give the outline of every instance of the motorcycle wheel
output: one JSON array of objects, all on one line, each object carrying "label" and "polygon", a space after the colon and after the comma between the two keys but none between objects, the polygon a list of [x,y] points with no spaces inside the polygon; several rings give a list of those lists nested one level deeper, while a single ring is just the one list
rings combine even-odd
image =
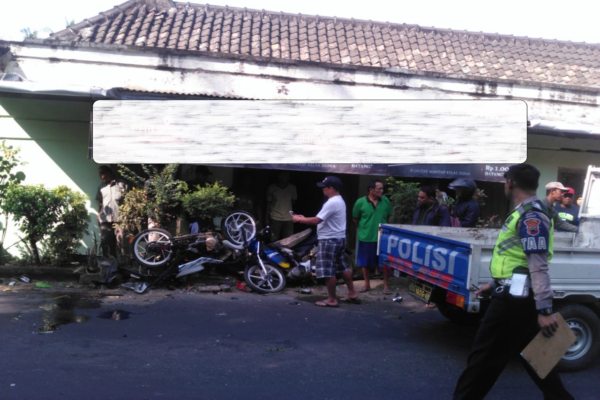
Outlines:
[{"label": "motorcycle wheel", "polygon": [[153,228],[140,232],[134,239],[132,252],[136,261],[149,268],[165,266],[173,257],[174,252],[173,247],[173,237],[169,232],[163,229]]},{"label": "motorcycle wheel", "polygon": [[274,293],[282,291],[286,285],[286,280],[285,276],[280,269],[269,264],[265,264],[267,272],[266,275],[262,270],[261,266],[256,264],[257,265],[251,265],[246,267],[244,273],[244,279],[247,285],[254,291],[265,294],[268,293]]},{"label": "motorcycle wheel", "polygon": [[244,211],[236,211],[226,216],[222,221],[222,231],[227,240],[237,245],[247,245],[256,235],[256,223],[252,215]]}]

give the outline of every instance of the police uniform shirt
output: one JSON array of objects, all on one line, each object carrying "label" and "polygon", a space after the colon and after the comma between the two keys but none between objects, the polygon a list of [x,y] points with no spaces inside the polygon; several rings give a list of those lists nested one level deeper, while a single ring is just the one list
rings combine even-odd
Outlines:
[{"label": "police uniform shirt", "polygon": [[[549,272],[548,257],[550,238],[551,221],[545,213],[537,208],[534,208],[524,213],[521,217],[518,223],[518,232],[523,250],[527,256],[532,288],[535,296],[536,308],[541,309],[552,307],[552,302],[553,294],[551,289]],[[535,202],[541,203],[537,197],[533,196],[524,201],[521,206]]]}]

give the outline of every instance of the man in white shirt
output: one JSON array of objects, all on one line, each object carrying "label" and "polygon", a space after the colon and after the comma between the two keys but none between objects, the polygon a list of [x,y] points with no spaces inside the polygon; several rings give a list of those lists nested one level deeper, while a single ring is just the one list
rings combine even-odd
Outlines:
[{"label": "man in white shirt", "polygon": [[306,217],[302,215],[293,215],[293,222],[317,226],[318,248],[316,267],[316,278],[325,279],[328,293],[327,299],[318,301],[314,304],[321,307],[338,307],[339,303],[336,295],[337,273],[341,272],[348,288],[348,293],[346,301],[355,303],[359,301],[358,296],[354,288],[352,278],[352,271],[345,259],[346,223],[346,205],[340,193],[343,184],[337,176],[328,176],[322,181],[317,183],[318,187],[322,188],[324,194],[328,199],[315,217]]},{"label": "man in white shirt", "polygon": [[123,202],[127,186],[123,181],[117,180],[114,173],[110,167],[103,165],[99,167],[99,176],[101,181],[101,185],[98,190],[96,198],[98,202],[98,220],[101,236],[100,245],[104,257],[112,256],[117,257],[123,244],[123,230],[117,226],[119,215],[119,205]]},{"label": "man in white shirt", "polygon": [[289,173],[285,172],[280,172],[277,177],[277,183],[269,185],[267,192],[267,214],[271,230],[272,240],[275,241],[289,236],[293,234],[293,223],[289,212],[293,209],[293,204],[297,199],[297,193],[296,186],[289,182]]}]

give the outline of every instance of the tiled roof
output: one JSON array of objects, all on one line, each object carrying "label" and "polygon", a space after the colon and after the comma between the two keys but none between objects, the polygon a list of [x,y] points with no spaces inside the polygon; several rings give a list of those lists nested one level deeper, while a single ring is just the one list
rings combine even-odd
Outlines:
[{"label": "tiled roof", "polygon": [[334,66],[383,69],[394,68],[401,72],[493,81],[506,81],[596,89],[600,88],[600,45],[430,28],[409,25],[291,14],[235,8],[172,2],[168,0],[131,0],[121,5],[52,35],[52,40],[109,45],[121,45],[198,52],[203,54],[212,53],[221,57],[236,57],[293,63],[316,63]]},{"label": "tiled roof", "polygon": [[155,98],[158,99],[180,98],[185,97],[191,99],[216,99],[239,100],[250,100],[252,98],[228,95],[222,95],[217,93],[201,92],[191,92],[181,93],[180,91],[172,90],[147,90],[123,88],[116,87],[118,88],[113,88],[108,91],[108,97],[113,97],[117,99],[137,99],[141,96],[145,99]]}]

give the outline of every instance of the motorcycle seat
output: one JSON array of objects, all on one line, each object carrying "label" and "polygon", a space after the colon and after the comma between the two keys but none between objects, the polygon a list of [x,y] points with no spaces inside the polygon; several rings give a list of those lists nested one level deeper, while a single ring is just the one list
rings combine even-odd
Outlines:
[{"label": "motorcycle seat", "polygon": [[308,255],[315,246],[313,245],[315,244],[308,244],[310,245],[304,246],[302,247],[294,250],[295,257],[299,259],[301,259]]},{"label": "motorcycle seat", "polygon": [[308,238],[312,233],[312,229],[308,228],[304,230],[287,237],[279,240],[270,244],[272,246],[280,248],[288,248],[290,249],[299,244]]},{"label": "motorcycle seat", "polygon": [[316,240],[307,240],[301,243],[292,249],[285,247],[279,247],[279,251],[283,254],[294,259],[298,260],[303,258],[308,255],[311,251],[316,245]]}]

